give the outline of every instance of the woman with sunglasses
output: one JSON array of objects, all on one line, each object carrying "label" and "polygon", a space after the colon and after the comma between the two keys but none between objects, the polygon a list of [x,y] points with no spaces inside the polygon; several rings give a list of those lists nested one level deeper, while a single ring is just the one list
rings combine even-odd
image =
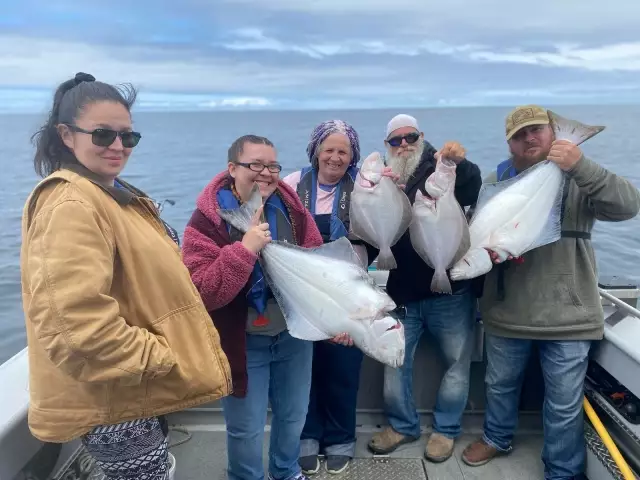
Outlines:
[{"label": "woman with sunglasses", "polygon": [[181,259],[179,248],[150,198],[119,177],[141,135],[132,130],[131,109],[135,99],[134,89],[122,91],[81,72],[58,87],[49,118],[36,135],[35,169],[44,179],[35,188],[25,204],[22,223],[21,277],[29,352],[30,388],[29,423],[32,434],[42,441],[62,443],[79,437],[107,479],[138,478],[166,479],[168,470],[166,428],[158,416],[213,401],[229,394],[231,387],[231,372],[218,335]]},{"label": "woman with sunglasses", "polygon": [[[246,135],[237,139],[229,148],[227,169],[215,176],[199,195],[196,208],[186,228],[184,236],[184,260],[221,336],[222,345],[230,361],[233,377],[233,395],[222,400],[227,430],[228,476],[230,480],[264,480],[263,449],[264,430],[269,402],[272,410],[269,457],[269,480],[305,480],[297,461],[300,449],[300,436],[306,417],[311,379],[312,343],[294,338],[288,333],[284,317],[265,280],[258,258],[261,249],[274,239],[306,247],[322,245],[322,239],[310,213],[303,207],[295,192],[278,178],[281,169],[273,143],[265,137]],[[251,198],[252,189],[257,185],[264,204],[255,215],[253,227],[244,234],[222,220],[218,213],[218,209],[238,209]]]},{"label": "woman with sunglasses", "polygon": [[[342,334],[327,342],[314,342],[313,376],[309,406],[305,427],[302,434],[302,449],[299,461],[303,471],[310,475],[318,472],[320,467],[318,455],[323,451],[327,457],[326,468],[329,473],[336,474],[345,470],[355,452],[356,405],[360,370],[363,357],[362,351],[352,347],[353,343],[347,334]],[[330,120],[317,125],[312,132],[307,148],[307,155],[311,165],[285,177],[284,181],[296,190],[305,207],[312,213],[325,243],[336,240],[349,235],[349,202],[357,172],[357,164],[360,158],[360,148],[358,134],[352,126],[342,120]],[[351,240],[364,266],[370,265],[378,254],[378,250],[359,240]],[[389,167],[384,172],[395,179]]]}]

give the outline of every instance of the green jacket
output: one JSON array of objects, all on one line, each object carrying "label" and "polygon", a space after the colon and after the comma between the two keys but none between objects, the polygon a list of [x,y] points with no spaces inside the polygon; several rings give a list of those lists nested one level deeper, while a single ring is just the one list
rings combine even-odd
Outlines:
[{"label": "green jacket", "polygon": [[[498,268],[494,267],[486,276],[483,296],[480,300],[480,310],[487,333],[505,337],[554,340],[597,340],[603,338],[604,326],[604,316],[598,289],[598,279],[595,255],[591,240],[576,238],[562,238],[557,242],[534,249],[524,254],[522,264],[509,263],[504,272],[504,299],[498,298]],[[583,156],[573,168],[567,172],[570,183],[565,205],[562,229],[590,233],[596,220],[616,222],[632,219],[640,210],[640,192],[627,180],[609,171]],[[496,172],[486,178],[484,182],[496,182]]]}]

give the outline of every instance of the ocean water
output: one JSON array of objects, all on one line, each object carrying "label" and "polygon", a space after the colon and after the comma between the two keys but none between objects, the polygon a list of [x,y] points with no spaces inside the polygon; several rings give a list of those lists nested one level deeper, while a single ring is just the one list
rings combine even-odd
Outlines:
[{"label": "ocean water", "polygon": [[[308,165],[305,150],[311,130],[320,121],[338,118],[350,123],[358,130],[363,157],[374,150],[382,151],[386,122],[399,111],[383,110],[361,110],[356,111],[236,112],[176,113],[134,113],[135,128],[143,134],[142,140],[131,157],[122,177],[157,200],[170,199],[176,203],[165,207],[162,217],[182,233],[193,209],[197,195],[212,177],[225,168],[228,146],[239,136],[250,133],[266,136],[275,143],[283,167],[282,176]],[[25,200],[38,179],[33,170],[32,161],[34,148],[29,139],[44,117],[36,115],[0,115],[0,160],[4,174],[4,184],[0,191],[0,209],[3,221],[0,230],[0,364],[25,346],[24,316],[21,303],[19,261],[22,210]],[[469,159],[479,165],[484,176],[507,156],[503,120],[508,108],[486,108],[425,109],[405,111],[417,117],[426,138],[438,148],[447,140],[459,140],[467,149]],[[637,131],[640,106],[573,106],[554,109],[559,114],[593,124],[606,125],[606,130],[583,145],[585,153],[606,168],[640,186],[640,136]],[[625,223],[597,223],[593,237],[601,276],[618,275],[640,283],[640,217]]]}]

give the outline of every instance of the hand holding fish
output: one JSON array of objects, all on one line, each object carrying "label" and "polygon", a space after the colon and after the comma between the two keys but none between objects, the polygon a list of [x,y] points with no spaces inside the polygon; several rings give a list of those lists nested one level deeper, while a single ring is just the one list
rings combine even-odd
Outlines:
[{"label": "hand holding fish", "polygon": [[256,212],[252,220],[251,227],[244,235],[242,239],[242,243],[245,248],[255,254],[256,254],[267,244],[271,241],[271,234],[269,230],[269,223],[261,223],[263,208],[261,205]]},{"label": "hand holding fish", "polygon": [[353,346],[353,341],[349,334],[345,333],[342,333],[329,340],[331,341],[330,342],[338,344],[345,346]]},{"label": "hand holding fish", "polygon": [[394,183],[396,183],[400,188],[404,189],[405,185],[401,184],[397,184],[400,179],[400,175],[393,172],[392,168],[390,167],[384,167],[381,173],[383,175],[381,176],[386,176],[392,179]]},{"label": "hand holding fish", "polygon": [[578,162],[582,156],[582,151],[577,145],[567,140],[555,140],[552,144],[550,151],[547,158],[558,166],[561,170],[566,171],[571,170]]},{"label": "hand holding fish", "polygon": [[453,141],[445,143],[445,144],[440,151],[435,154],[436,161],[442,158],[447,158],[458,164],[465,159],[466,151],[464,147],[460,143]]},{"label": "hand holding fish", "polygon": [[[493,251],[488,249],[486,249],[490,256],[491,260],[494,264],[498,264],[503,262],[499,255]],[[513,260],[514,256],[509,255],[506,260]]]}]

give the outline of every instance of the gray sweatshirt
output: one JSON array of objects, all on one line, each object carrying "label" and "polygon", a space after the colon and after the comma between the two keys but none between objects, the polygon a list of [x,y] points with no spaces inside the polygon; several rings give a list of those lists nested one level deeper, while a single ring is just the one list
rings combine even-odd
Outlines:
[{"label": "gray sweatshirt", "polygon": [[[498,268],[494,267],[486,276],[483,296],[480,300],[480,308],[486,331],[495,335],[518,338],[556,340],[597,340],[603,338],[604,326],[604,316],[597,285],[598,279],[594,250],[590,240],[578,238],[562,238],[556,242],[524,253],[522,265],[510,262],[504,273],[504,300],[498,297]],[[616,222],[630,219],[636,216],[640,210],[640,192],[627,180],[609,171],[583,156],[568,174],[569,187],[564,210],[563,230],[590,232],[596,220]],[[484,181],[495,182],[497,174],[493,173]]]}]

